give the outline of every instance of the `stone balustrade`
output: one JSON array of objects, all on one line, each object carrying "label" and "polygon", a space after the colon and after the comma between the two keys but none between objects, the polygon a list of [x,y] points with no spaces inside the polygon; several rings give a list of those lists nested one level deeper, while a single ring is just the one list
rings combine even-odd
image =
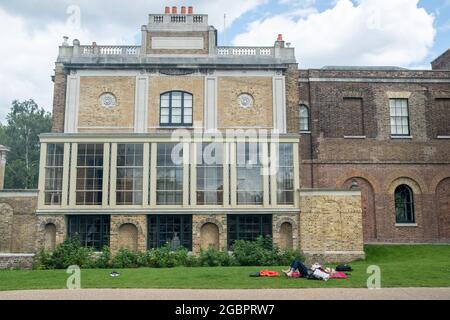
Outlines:
[{"label": "stone balustrade", "polygon": [[273,57],[275,52],[273,47],[217,47],[216,55],[221,56],[271,56]]},{"label": "stone balustrade", "polygon": [[138,56],[140,53],[141,46],[96,46],[92,45],[90,46],[79,46],[78,53],[81,56]]}]

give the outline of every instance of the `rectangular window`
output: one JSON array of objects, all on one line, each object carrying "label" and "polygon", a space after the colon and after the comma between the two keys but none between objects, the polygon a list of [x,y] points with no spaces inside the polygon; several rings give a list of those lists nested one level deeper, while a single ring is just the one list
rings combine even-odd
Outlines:
[{"label": "rectangular window", "polygon": [[343,98],[343,109],[341,115],[343,118],[343,128],[342,128],[344,136],[365,136],[364,124],[363,99],[359,98]]},{"label": "rectangular window", "polygon": [[263,184],[262,165],[260,157],[262,153],[262,145],[255,143],[249,143],[237,143],[237,160],[236,164],[237,170],[237,203],[240,205],[261,205],[263,202]]},{"label": "rectangular window", "polygon": [[410,134],[409,120],[408,103],[408,99],[390,99],[390,108],[391,130],[391,134],[397,136],[409,136]]},{"label": "rectangular window", "polygon": [[104,144],[78,144],[77,162],[76,201],[76,205],[102,205],[103,174],[103,154]]},{"label": "rectangular window", "polygon": [[177,248],[182,247],[192,251],[192,215],[150,215],[148,218],[148,248],[158,248],[168,243],[173,250],[179,249]]},{"label": "rectangular window", "polygon": [[157,184],[156,188],[157,196],[157,205],[181,205],[183,202],[183,161],[182,163],[183,155],[183,145],[175,143],[159,143],[157,147]]},{"label": "rectangular window", "polygon": [[294,172],[293,149],[293,145],[289,143],[280,143],[279,146],[278,162],[277,181],[277,203],[284,205],[290,205],[294,204]]},{"label": "rectangular window", "polygon": [[197,205],[223,205],[223,144],[217,143],[203,144],[199,143],[197,146]]},{"label": "rectangular window", "polygon": [[116,203],[119,205],[142,205],[143,187],[143,144],[117,144],[117,168],[116,191]]},{"label": "rectangular window", "polygon": [[442,136],[450,136],[450,98],[445,99],[441,98],[439,99],[435,99],[435,102],[433,106],[431,115],[433,120],[433,126],[435,134],[435,137]]},{"label": "rectangular window", "polygon": [[259,236],[268,237],[272,237],[272,215],[228,215],[227,219],[228,235],[228,245],[229,249],[232,249],[232,246],[236,240],[243,240],[252,241],[256,240]]},{"label": "rectangular window", "polygon": [[63,174],[64,160],[64,144],[48,144],[47,148],[45,170],[45,205],[61,205],[62,189]]},{"label": "rectangular window", "polygon": [[109,246],[110,228],[110,215],[82,215],[78,216],[68,216],[68,237],[77,237],[80,241],[82,246],[87,247],[93,248],[98,251],[102,250],[103,246]]}]

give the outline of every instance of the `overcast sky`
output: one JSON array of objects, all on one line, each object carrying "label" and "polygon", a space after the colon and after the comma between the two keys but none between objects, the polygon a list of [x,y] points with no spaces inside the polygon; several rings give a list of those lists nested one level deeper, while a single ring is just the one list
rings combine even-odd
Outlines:
[{"label": "overcast sky", "polygon": [[[325,65],[384,65],[423,69],[429,69],[432,60],[450,47],[450,0],[225,0],[160,1],[137,0],[0,0],[0,40],[2,44],[0,52],[0,121],[4,121],[13,100],[35,99],[41,107],[51,110],[53,87],[51,78],[58,49],[64,35],[70,36],[70,41],[77,37],[84,45],[95,41],[99,44],[140,44],[140,26],[147,23],[147,13],[163,13],[165,5],[173,6],[192,5],[195,12],[209,14],[209,22],[219,30],[219,45],[240,45],[271,46],[279,33],[296,48],[296,54],[301,68],[321,67]],[[224,31],[224,14],[228,15]]]}]

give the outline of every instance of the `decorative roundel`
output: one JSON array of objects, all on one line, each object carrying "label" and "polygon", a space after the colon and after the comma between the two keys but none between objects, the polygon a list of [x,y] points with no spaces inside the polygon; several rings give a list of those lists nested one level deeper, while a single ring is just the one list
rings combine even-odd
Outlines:
[{"label": "decorative roundel", "polygon": [[115,107],[117,104],[117,100],[115,96],[111,93],[105,93],[101,95],[100,99],[100,103],[102,107],[109,108]]},{"label": "decorative roundel", "polygon": [[238,102],[241,108],[243,108],[247,109],[253,107],[254,102],[253,97],[249,94],[243,93],[245,94],[240,94],[238,97]]}]

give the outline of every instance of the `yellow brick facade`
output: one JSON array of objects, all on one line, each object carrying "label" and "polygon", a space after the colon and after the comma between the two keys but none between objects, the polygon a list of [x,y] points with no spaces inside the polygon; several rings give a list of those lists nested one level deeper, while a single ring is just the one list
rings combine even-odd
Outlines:
[{"label": "yellow brick facade", "polygon": [[[219,129],[230,128],[245,127],[272,128],[273,124],[273,113],[272,109],[273,103],[273,77],[219,77],[218,82],[218,125]],[[244,93],[250,94],[253,98],[254,104],[252,108],[245,109],[241,107],[238,102],[238,96]]]},{"label": "yellow brick facade", "polygon": [[[136,81],[135,77],[127,77],[123,76],[111,77],[82,76],[80,79],[80,95],[79,102],[78,131],[83,132],[133,132],[134,120],[135,98],[135,85]],[[113,94],[117,100],[117,105],[111,108],[106,108],[101,106],[100,99],[101,95],[108,92]]]}]

